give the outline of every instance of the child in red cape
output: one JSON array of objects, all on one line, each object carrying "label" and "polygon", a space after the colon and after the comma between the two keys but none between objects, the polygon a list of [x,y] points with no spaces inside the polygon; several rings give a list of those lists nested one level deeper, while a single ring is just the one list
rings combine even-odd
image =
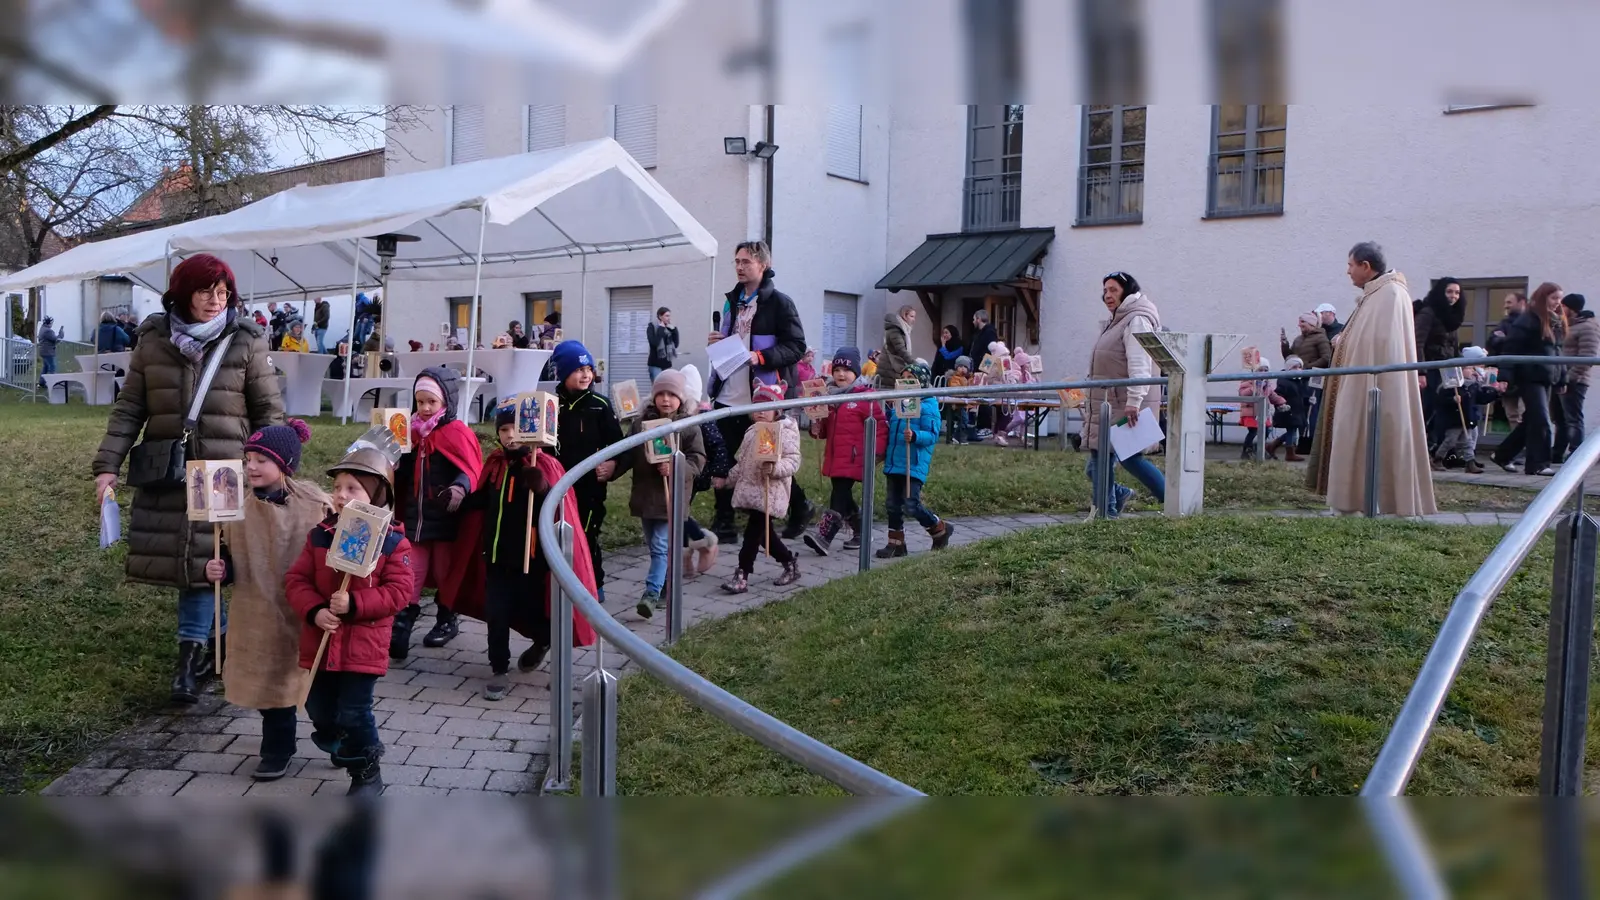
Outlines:
[{"label": "child in red cape", "polygon": [[466,578],[480,552],[476,537],[461,534],[462,503],[480,484],[483,458],[481,445],[475,433],[455,416],[462,376],[451,368],[433,367],[422,370],[413,387],[412,450],[402,456],[396,468],[396,515],[413,547],[412,564],[415,579],[411,603],[395,618],[390,647],[391,659],[404,660],[409,652],[411,632],[420,613],[421,591],[426,587],[437,588],[437,618],[423,645],[441,648],[458,634],[457,611]]},{"label": "child in red cape", "polygon": [[[460,526],[461,539],[476,539],[480,551],[458,597],[457,612],[487,622],[491,676],[483,694],[487,700],[502,700],[509,689],[509,630],[515,630],[533,643],[518,659],[518,670],[525,673],[537,670],[550,646],[553,580],[548,569],[549,555],[540,544],[536,529],[530,536],[526,530],[530,500],[537,514],[551,488],[566,472],[553,453],[511,443],[515,435],[515,406],[510,404],[497,410],[495,420],[499,445],[485,461],[481,488],[469,498]],[[557,518],[573,527],[573,568],[586,591],[597,596],[597,581],[574,491],[567,491]],[[588,621],[573,607],[573,646],[589,646],[597,637]]]}]

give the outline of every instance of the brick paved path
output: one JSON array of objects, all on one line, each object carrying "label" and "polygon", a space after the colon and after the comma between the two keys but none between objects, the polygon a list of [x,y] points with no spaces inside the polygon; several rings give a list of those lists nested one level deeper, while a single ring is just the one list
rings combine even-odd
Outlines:
[{"label": "brick paved path", "polygon": [[[444,649],[422,648],[421,637],[432,624],[432,605],[425,608],[408,661],[394,665],[377,686],[376,718],[386,750],[382,768],[388,794],[514,794],[538,790],[547,764],[550,735],[549,666],[528,675],[511,673],[512,690],[503,701],[486,701],[481,695],[489,674],[484,623],[462,619],[461,635]],[[259,714],[225,703],[219,694],[209,694],[192,707],[161,715],[120,734],[45,789],[47,795],[211,796],[344,794],[350,780],[310,743],[310,722],[299,722],[300,746],[288,777],[272,782],[252,782],[260,733]],[[719,589],[733,569],[736,548],[724,547],[714,572],[685,582],[683,592],[687,624],[718,618],[857,572],[857,555],[840,551],[821,559],[795,543],[802,554],[802,579],[781,590],[770,585],[779,570],[769,561],[760,562],[749,594],[732,597]],[[663,615],[644,622],[632,610],[642,589],[647,556],[642,546],[608,554],[607,608],[637,634],[658,645],[663,637]],[[957,529],[952,545],[960,545],[1029,528],[1082,521],[1081,515],[1013,515],[951,520]],[[1514,513],[1439,514],[1428,521],[1452,525],[1511,525],[1520,517]],[[574,652],[575,684],[595,666],[594,647]],[[613,649],[607,652],[607,666],[617,674],[636,668]],[[913,554],[929,549],[927,537],[919,530],[907,532]],[[1329,514],[1280,510],[1259,515],[1305,517]],[[512,654],[520,653],[527,643],[513,634]],[[874,535],[880,547],[887,535],[880,527]]]}]

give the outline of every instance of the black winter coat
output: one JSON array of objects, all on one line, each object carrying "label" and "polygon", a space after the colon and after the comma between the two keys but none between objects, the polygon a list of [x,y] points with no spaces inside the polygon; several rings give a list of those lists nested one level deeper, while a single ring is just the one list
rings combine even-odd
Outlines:
[{"label": "black winter coat", "polygon": [[[1534,313],[1525,312],[1515,319],[1500,344],[1498,352],[1503,355],[1518,356],[1560,356],[1560,344],[1553,338],[1547,339],[1543,336],[1540,321]],[[1516,384],[1528,384],[1555,385],[1564,381],[1560,365],[1518,364],[1510,367],[1511,381]]]},{"label": "black winter coat", "polygon": [[1310,396],[1309,382],[1307,377],[1284,377],[1276,382],[1275,392],[1285,400],[1288,410],[1274,412],[1272,423],[1273,427],[1283,429],[1299,429],[1305,427]]},{"label": "black winter coat", "polygon": [[[765,272],[757,293],[757,308],[752,321],[751,334],[752,350],[758,350],[763,354],[764,364],[746,369],[749,377],[776,372],[787,387],[786,398],[797,398],[799,394],[796,366],[806,353],[806,337],[796,306],[789,296],[776,289],[773,283],[775,272],[769,268]],[[722,316],[722,332],[724,336],[732,335],[743,289],[739,284],[725,295],[726,301]],[[715,398],[720,395],[723,380],[713,372],[707,395]],[[772,346],[763,349],[759,346],[762,338],[772,338]]]},{"label": "black winter coat", "polygon": [[[563,386],[558,391],[560,406],[558,429],[559,443],[556,452],[557,460],[569,471],[579,463],[622,439],[620,423],[608,399],[595,391],[571,392]],[[607,494],[607,485],[599,481],[591,471],[581,478],[574,487],[575,499],[583,513],[597,507],[603,507]]]}]

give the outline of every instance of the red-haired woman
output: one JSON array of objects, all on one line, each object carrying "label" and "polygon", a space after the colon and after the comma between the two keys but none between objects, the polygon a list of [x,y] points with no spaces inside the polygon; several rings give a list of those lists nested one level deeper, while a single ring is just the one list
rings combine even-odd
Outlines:
[{"label": "red-haired woman", "polygon": [[[203,570],[211,554],[211,524],[188,522],[183,482],[166,477],[176,444],[186,460],[242,459],[244,441],[259,428],[284,422],[278,378],[268,360],[267,332],[241,311],[234,275],[222,259],[199,253],[173,268],[163,300],[164,314],[149,317],[141,327],[124,386],[110,414],[107,430],[93,464],[98,499],[115,486],[124,461],[130,461],[129,477],[135,486],[125,572],[128,581],[177,589],[179,658],[172,686],[172,701],[192,704],[197,699],[200,683],[215,670],[207,648],[214,624],[212,590]],[[197,389],[212,357],[221,347],[223,351],[191,432],[185,426]],[[226,632],[226,617],[215,627]]]},{"label": "red-haired woman", "polygon": [[[1510,381],[1518,391],[1524,405],[1523,419],[1494,452],[1493,461],[1507,471],[1517,471],[1511,461],[1520,453],[1525,453],[1525,473],[1531,475],[1554,475],[1550,465],[1552,450],[1552,424],[1550,401],[1552,388],[1563,380],[1559,365],[1519,364],[1510,367]],[[1540,285],[1532,294],[1523,313],[1512,322],[1505,338],[1497,347],[1498,354],[1522,356],[1559,356],[1561,347],[1552,325],[1552,318],[1559,315],[1564,292],[1559,285],[1547,282]]]}]

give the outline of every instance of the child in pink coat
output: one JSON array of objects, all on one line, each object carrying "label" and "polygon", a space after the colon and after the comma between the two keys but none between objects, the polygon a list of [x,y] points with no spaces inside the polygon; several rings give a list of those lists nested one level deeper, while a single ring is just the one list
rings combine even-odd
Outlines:
[{"label": "child in pink coat", "polygon": [[[728,479],[733,486],[733,507],[748,511],[747,526],[733,578],[722,586],[725,591],[736,594],[747,592],[749,576],[763,545],[784,570],[774,583],[779,586],[790,585],[799,579],[798,559],[775,532],[771,519],[787,514],[793,478],[802,464],[798,426],[793,419],[782,415],[775,409],[750,414],[755,423],[775,422],[779,425],[778,460],[756,460],[759,428],[753,426],[745,434]],[[786,386],[781,383],[759,386],[751,396],[754,404],[782,401]]]}]

